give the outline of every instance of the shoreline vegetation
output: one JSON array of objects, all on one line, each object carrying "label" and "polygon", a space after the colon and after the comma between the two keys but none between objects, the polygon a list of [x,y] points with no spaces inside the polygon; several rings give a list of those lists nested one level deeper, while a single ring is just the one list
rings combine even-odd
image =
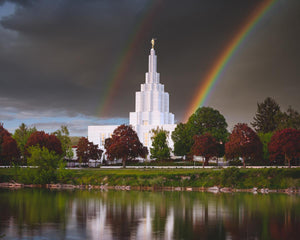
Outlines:
[{"label": "shoreline vegetation", "polygon": [[46,183],[41,183],[38,179],[34,178],[34,174],[39,170],[35,169],[30,169],[10,168],[0,169],[0,188],[10,188],[14,189],[21,188],[38,188],[61,189],[75,189],[124,190],[161,191],[193,191],[222,192],[237,192],[270,193],[276,192],[281,193],[300,193],[300,168],[263,168],[257,169],[229,167],[228,168],[192,169],[182,169],[178,168],[168,169],[153,169],[149,168],[129,169],[67,169],[58,169],[57,180]]}]

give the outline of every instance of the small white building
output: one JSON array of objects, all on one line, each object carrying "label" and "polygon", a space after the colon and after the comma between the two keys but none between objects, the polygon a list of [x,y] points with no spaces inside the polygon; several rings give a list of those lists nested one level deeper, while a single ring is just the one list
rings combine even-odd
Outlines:
[{"label": "small white building", "polygon": [[[171,134],[174,130],[176,126],[174,123],[174,114],[169,112],[169,94],[164,91],[164,85],[160,83],[160,75],[157,71],[157,57],[155,54],[154,45],[154,41],[152,38],[152,47],[150,51],[148,69],[145,78],[145,83],[141,84],[141,88],[140,91],[136,92],[135,101],[135,112],[130,112],[129,117],[129,123],[137,133],[140,140],[144,146],[148,147],[149,152],[152,144],[151,137],[152,136],[151,131],[154,129],[160,128],[169,132],[168,141],[169,147],[173,150],[174,144],[171,138]],[[94,143],[99,145],[100,149],[104,150],[105,139],[111,137],[112,133],[119,125],[103,125],[101,126],[88,126],[88,139]]]}]

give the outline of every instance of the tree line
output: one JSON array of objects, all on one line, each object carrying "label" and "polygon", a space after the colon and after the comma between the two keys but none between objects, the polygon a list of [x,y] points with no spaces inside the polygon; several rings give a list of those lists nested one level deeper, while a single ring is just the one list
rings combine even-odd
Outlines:
[{"label": "tree line", "polygon": [[188,119],[187,123],[179,123],[171,135],[174,142],[174,154],[191,158],[195,155],[202,156],[205,160],[203,165],[207,165],[209,160],[213,157],[225,157],[226,160],[239,163],[241,159],[243,166],[250,165],[268,165],[273,164],[282,165],[286,163],[290,166],[292,164],[299,164],[300,150],[300,114],[290,106],[286,112],[282,112],[279,105],[274,99],[267,97],[263,102],[257,104],[257,111],[251,123],[254,130],[245,123],[239,123],[235,125],[231,133],[226,130],[228,126],[224,117],[219,111],[209,107],[201,107]]},{"label": "tree line", "polygon": [[[290,106],[286,112],[282,112],[274,99],[268,97],[261,103],[257,103],[257,111],[251,123],[252,128],[245,123],[237,123],[231,132],[227,131],[228,126],[225,117],[217,110],[210,107],[200,107],[190,117],[186,123],[179,123],[172,133],[171,137],[174,142],[174,155],[192,159],[194,155],[204,157],[203,165],[208,165],[210,160],[214,157],[218,158],[222,157],[234,164],[252,165],[289,164],[299,164],[300,150],[300,114]],[[44,158],[45,162],[57,159],[55,166],[57,167],[61,159],[71,159],[73,155],[68,128],[64,125],[58,130],[50,134],[38,130],[34,127],[30,128],[23,124],[11,134],[0,123],[0,164],[9,165],[13,163],[22,164],[41,164],[37,158]],[[127,160],[134,159],[138,157],[144,158],[149,154],[147,148],[142,144],[133,128],[129,125],[121,125],[113,131],[112,137],[105,139],[106,160],[122,159],[124,168]],[[150,159],[170,159],[170,149],[167,142],[168,132],[158,128],[152,131],[152,145],[150,149]],[[78,142],[76,152],[79,163],[86,163],[91,159],[101,159],[103,151],[85,137],[81,137]]]},{"label": "tree line", "polygon": [[[67,126],[61,126],[61,128],[54,132],[49,134],[43,131],[39,131],[34,127],[30,128],[23,123],[15,130],[14,134],[9,133],[3,126],[3,124],[0,124],[0,165],[28,165],[39,166],[41,170],[48,171],[53,171],[61,164],[65,165],[65,160],[69,160],[73,158],[72,139],[69,135],[69,131]],[[100,159],[103,151],[97,148],[99,147],[88,140],[84,136],[77,140],[78,146],[76,150],[79,163],[86,163],[90,159]]]},{"label": "tree line", "polygon": [[[23,123],[15,130],[14,134],[9,133],[0,122],[0,165],[12,165],[16,166],[25,165],[37,167],[37,171],[32,171],[29,169],[20,169],[20,175],[24,182],[48,183],[66,177],[67,171],[64,170],[66,166],[66,160],[69,160],[73,158],[72,139],[69,135],[69,131],[67,126],[61,126],[61,128],[50,134],[43,131],[39,131],[34,127],[30,128]],[[89,142],[87,138],[83,137],[78,139],[78,145],[76,149],[76,152],[79,163],[87,163],[91,159],[100,159],[102,155],[103,151],[98,148],[98,145]]]},{"label": "tree line", "polygon": [[[23,123],[15,130],[14,134],[9,133],[4,127],[2,123],[0,123],[0,160],[1,165],[9,165],[13,163],[22,165],[26,165],[28,158],[32,155],[33,147],[37,147],[41,150],[46,149],[51,152],[65,159],[69,159],[73,158],[72,144],[71,140],[67,126],[61,126],[61,128],[54,132],[49,134],[43,131],[39,131],[34,127],[30,128]],[[93,158],[94,155],[98,156],[101,154],[93,149],[97,149],[97,145],[93,145],[90,141],[88,144],[82,146],[79,150],[77,154],[84,162],[86,158]],[[80,145],[88,139],[83,137],[79,139]]]},{"label": "tree line", "polygon": [[[273,99],[268,97],[261,103],[257,103],[257,111],[251,123],[252,128],[245,123],[240,123],[236,124],[231,132],[227,131],[228,126],[225,117],[217,110],[210,107],[200,107],[190,117],[186,123],[179,123],[172,133],[171,137],[174,142],[174,155],[178,156],[182,156],[188,159],[193,159],[193,156],[201,156],[204,158],[203,165],[208,165],[210,159],[223,157],[232,164],[253,165],[268,165],[299,164],[300,150],[300,114],[290,106],[286,112],[282,112],[278,103]],[[147,148],[145,148],[139,140],[137,135],[131,126],[121,125],[114,132],[111,138],[106,139],[105,143],[105,147],[108,160],[122,159],[124,168],[126,160],[135,158],[139,156],[143,158],[148,154]],[[150,158],[160,160],[169,159],[171,150],[168,146],[168,132],[158,128],[151,131],[152,145],[150,149]]]}]

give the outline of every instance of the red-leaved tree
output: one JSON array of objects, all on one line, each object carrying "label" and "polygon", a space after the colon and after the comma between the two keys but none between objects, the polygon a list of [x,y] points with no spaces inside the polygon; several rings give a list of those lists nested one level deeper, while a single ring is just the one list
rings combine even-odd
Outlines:
[{"label": "red-leaved tree", "polygon": [[28,153],[28,148],[32,146],[38,146],[42,149],[44,147],[48,149],[49,151],[53,151],[57,154],[60,155],[63,153],[61,143],[59,139],[53,134],[48,134],[43,131],[35,131],[37,132],[33,132],[28,139],[26,144],[25,147],[27,155]]},{"label": "red-leaved tree", "polygon": [[111,138],[107,139],[105,142],[105,147],[107,156],[109,160],[118,159],[122,159],[123,167],[124,168],[125,168],[126,160],[129,158],[135,158],[139,156],[143,158],[145,158],[148,153],[148,151],[146,147],[145,148],[141,142],[140,142],[136,132],[133,130],[131,126],[125,125],[120,125],[119,127],[115,129],[113,133]]},{"label": "red-leaved tree", "polygon": [[89,159],[88,148],[89,142],[87,138],[85,137],[81,137],[79,140],[78,144],[77,145],[76,154],[79,162],[81,162],[86,163]]},{"label": "red-leaved tree", "polygon": [[243,161],[243,165],[245,168],[245,161],[248,160],[253,161],[257,161],[262,159],[263,150],[263,146],[258,136],[247,124],[243,123],[237,123],[239,124],[235,125],[233,130],[230,136],[229,135],[229,140],[230,141],[225,144],[225,155],[227,159],[230,159],[237,158],[241,157]]},{"label": "red-leaved tree", "polygon": [[15,139],[13,139],[11,135],[3,126],[4,125],[0,123],[0,154],[1,164],[12,164],[10,163],[15,162],[19,159],[20,153],[16,143]]},{"label": "red-leaved tree", "polygon": [[290,167],[291,166],[290,161],[293,159],[300,158],[300,130],[292,129],[284,129],[278,131],[274,133],[268,146],[268,148],[270,156],[270,160],[273,161],[280,159],[283,159],[288,162],[288,166]]},{"label": "red-leaved tree", "polygon": [[203,162],[203,166],[209,165],[208,164],[209,159],[213,157],[218,155],[218,143],[214,137],[209,133],[205,133],[204,135],[196,135],[193,137],[194,141],[194,143],[191,150],[193,155],[205,157],[205,162]]},{"label": "red-leaved tree", "polygon": [[101,158],[103,151],[97,147],[99,146],[91,142],[85,137],[81,137],[79,140],[76,151],[77,156],[79,161],[85,163],[87,163],[89,160],[90,159],[96,160],[101,159]]}]

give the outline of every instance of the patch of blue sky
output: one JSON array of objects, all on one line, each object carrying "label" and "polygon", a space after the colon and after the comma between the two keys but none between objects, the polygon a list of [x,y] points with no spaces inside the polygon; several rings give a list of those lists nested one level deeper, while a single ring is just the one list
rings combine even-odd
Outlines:
[{"label": "patch of blue sky", "polygon": [[2,5],[0,5],[0,20],[4,17],[8,16],[14,13],[15,11],[15,5],[11,3],[7,2],[6,2]]}]

